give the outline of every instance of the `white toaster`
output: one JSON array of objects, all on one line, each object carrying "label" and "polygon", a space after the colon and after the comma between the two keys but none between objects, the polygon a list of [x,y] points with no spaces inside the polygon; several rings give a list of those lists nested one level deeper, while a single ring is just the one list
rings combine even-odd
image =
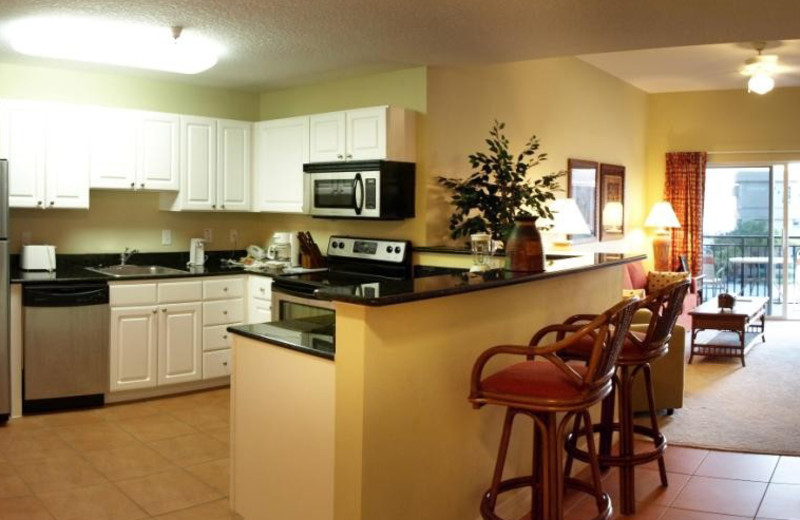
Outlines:
[{"label": "white toaster", "polygon": [[55,246],[51,245],[22,245],[20,264],[23,271],[55,271],[56,267],[56,261]]}]

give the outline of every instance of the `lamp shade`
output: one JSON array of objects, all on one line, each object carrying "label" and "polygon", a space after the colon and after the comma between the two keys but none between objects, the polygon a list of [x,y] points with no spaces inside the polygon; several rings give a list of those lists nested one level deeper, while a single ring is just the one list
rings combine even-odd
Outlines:
[{"label": "lamp shade", "polygon": [[602,216],[603,226],[608,229],[620,229],[623,224],[623,206],[621,202],[608,202],[603,209]]},{"label": "lamp shade", "polygon": [[670,203],[666,201],[662,201],[655,204],[651,210],[645,222],[645,227],[656,228],[679,228],[681,227],[677,217]]},{"label": "lamp shade", "polygon": [[582,235],[591,233],[590,229],[579,209],[574,199],[567,198],[565,199],[558,199],[553,202],[550,208],[554,216],[553,221],[553,227],[550,231],[554,233],[558,233],[570,235]]}]

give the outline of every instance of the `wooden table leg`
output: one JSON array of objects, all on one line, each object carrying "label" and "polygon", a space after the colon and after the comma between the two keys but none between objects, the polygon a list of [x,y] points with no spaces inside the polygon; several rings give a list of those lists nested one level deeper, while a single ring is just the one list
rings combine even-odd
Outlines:
[{"label": "wooden table leg", "polygon": [[739,334],[741,346],[740,355],[740,359],[742,364],[742,368],[746,366],[745,359],[746,335],[746,323],[742,330],[736,332]]}]

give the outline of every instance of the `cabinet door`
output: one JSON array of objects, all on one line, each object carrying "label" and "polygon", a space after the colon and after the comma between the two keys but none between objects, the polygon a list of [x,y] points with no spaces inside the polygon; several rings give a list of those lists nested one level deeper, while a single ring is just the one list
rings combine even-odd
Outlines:
[{"label": "cabinet door", "polygon": [[271,304],[271,300],[264,300],[256,298],[252,298],[248,299],[247,316],[246,324],[252,324],[263,323],[272,321]]},{"label": "cabinet door", "polygon": [[76,108],[61,108],[48,111],[46,120],[45,159],[45,199],[47,208],[89,208],[89,149],[88,128],[85,112]]},{"label": "cabinet door", "polygon": [[201,304],[197,303],[162,305],[159,310],[158,373],[158,384],[162,385],[179,383],[198,380],[202,378]]},{"label": "cabinet door", "polygon": [[138,155],[137,142],[137,118],[134,112],[101,108],[91,110],[88,120],[90,164],[90,188],[113,189],[134,189],[137,178],[137,159]]},{"label": "cabinet door", "polygon": [[346,118],[347,131],[346,136],[346,152],[345,159],[350,160],[362,160],[385,159],[387,150],[387,106],[346,111]]},{"label": "cabinet door", "polygon": [[217,177],[217,201],[218,209],[233,211],[248,211],[251,206],[251,134],[252,124],[247,122],[224,120],[218,120]]},{"label": "cabinet door", "polygon": [[333,113],[319,114],[310,116],[310,162],[327,162],[340,161],[345,159],[345,135],[346,131],[345,118],[345,112],[335,112]]},{"label": "cabinet door", "polygon": [[264,122],[256,124],[255,167],[256,198],[255,209],[259,211],[303,213],[307,210],[304,200],[304,181],[303,164],[309,162],[309,117],[305,116]]},{"label": "cabinet door", "polygon": [[119,307],[111,309],[110,342],[110,391],[116,391],[151,387],[155,387],[157,383],[157,309],[153,306],[145,307]]},{"label": "cabinet door", "polygon": [[216,120],[208,118],[192,117],[183,116],[181,120],[181,196],[183,209],[194,210],[205,210],[216,209]]},{"label": "cabinet door", "polygon": [[180,123],[178,115],[158,113],[139,113],[139,156],[137,189],[169,191],[177,191],[179,187],[179,155]]},{"label": "cabinet door", "polygon": [[44,110],[34,104],[26,102],[2,101],[0,105],[0,157],[9,159],[9,206],[27,208],[44,206],[44,169],[45,159],[44,154],[45,120]]}]

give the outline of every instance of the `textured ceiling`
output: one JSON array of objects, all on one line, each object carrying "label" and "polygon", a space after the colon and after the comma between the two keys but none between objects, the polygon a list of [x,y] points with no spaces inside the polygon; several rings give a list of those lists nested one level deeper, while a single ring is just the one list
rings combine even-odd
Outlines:
[{"label": "textured ceiling", "polygon": [[[757,40],[784,40],[800,38],[800,0],[572,0],[120,0],[0,0],[0,24],[23,16],[64,14],[93,16],[168,26],[181,25],[218,41],[226,50],[218,65],[205,73],[187,78],[155,73],[135,73],[156,77],[171,77],[196,84],[262,90],[418,65],[461,65],[661,47]],[[51,61],[18,57],[4,40],[0,40],[0,60],[53,65]],[[80,65],[74,67],[107,70],[96,66]]]},{"label": "textured ceiling", "polygon": [[[707,90],[745,89],[747,78],[740,74],[739,70],[746,60],[757,55],[750,43],[744,44],[719,44],[619,52],[578,56],[583,60],[649,93]],[[775,76],[776,87],[800,86],[800,40],[771,41],[763,53],[778,55],[779,71]]]}]

